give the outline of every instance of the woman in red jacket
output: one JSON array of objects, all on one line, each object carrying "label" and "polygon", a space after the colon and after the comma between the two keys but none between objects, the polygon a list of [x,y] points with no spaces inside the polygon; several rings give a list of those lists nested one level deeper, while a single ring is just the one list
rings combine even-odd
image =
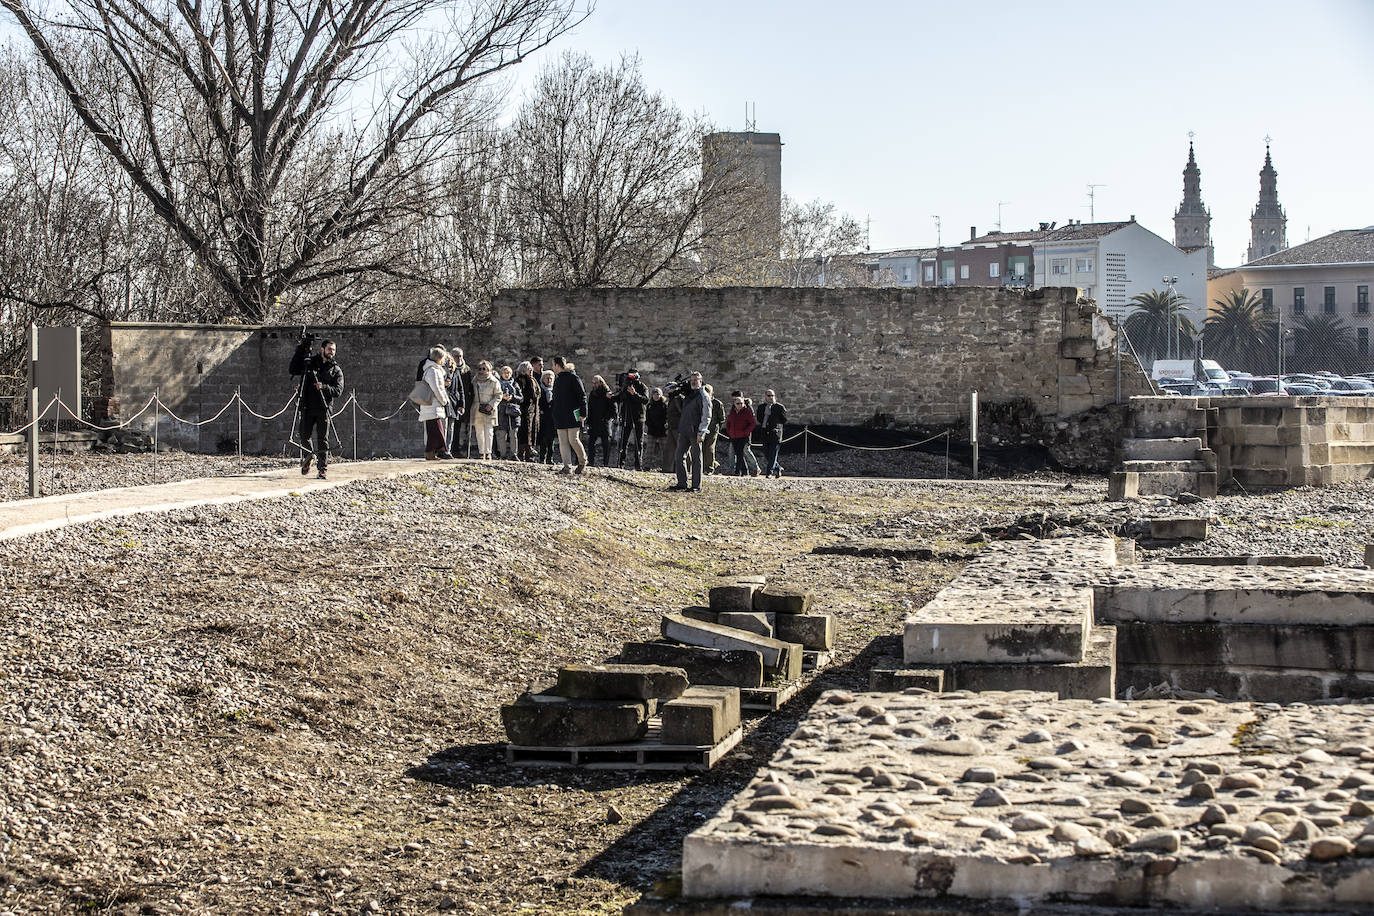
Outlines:
[{"label": "woman in red jacket", "polygon": [[732,407],[726,419],[725,426],[726,434],[730,440],[734,455],[734,476],[747,476],[748,472],[745,461],[745,450],[749,448],[750,437],[758,422],[752,410],[746,405],[743,396],[735,396],[732,401]]}]

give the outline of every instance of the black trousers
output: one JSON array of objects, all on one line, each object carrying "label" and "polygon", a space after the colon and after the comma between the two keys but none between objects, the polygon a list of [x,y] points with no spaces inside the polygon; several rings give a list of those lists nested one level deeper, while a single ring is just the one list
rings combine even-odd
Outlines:
[{"label": "black trousers", "polygon": [[633,434],[634,440],[634,468],[640,471],[642,461],[644,420],[633,420],[622,423],[619,459],[620,466],[624,466],[628,442]]},{"label": "black trousers", "polygon": [[314,452],[318,469],[323,472],[327,467],[328,447],[328,414],[327,410],[301,410],[299,422],[299,440],[303,449],[308,449],[313,433],[314,443]]}]

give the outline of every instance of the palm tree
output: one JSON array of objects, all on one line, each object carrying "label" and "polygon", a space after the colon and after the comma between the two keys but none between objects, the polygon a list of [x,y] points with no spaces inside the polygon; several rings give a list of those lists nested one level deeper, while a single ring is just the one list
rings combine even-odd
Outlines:
[{"label": "palm tree", "polygon": [[1356,349],[1353,331],[1342,319],[1333,315],[1320,314],[1300,317],[1293,329],[1293,356],[1290,364],[1294,371],[1310,371],[1327,370],[1343,374],[1353,371],[1356,360]]},{"label": "palm tree", "polygon": [[1168,357],[1171,352],[1185,358],[1192,353],[1191,342],[1196,333],[1194,325],[1184,312],[1189,299],[1171,290],[1153,290],[1133,296],[1129,302],[1137,307],[1127,318],[1124,325],[1127,336],[1139,359],[1147,365],[1155,360]]},{"label": "palm tree", "polygon": [[1262,301],[1245,287],[1231,292],[1224,298],[1214,300],[1215,309],[1205,320],[1202,334],[1206,354],[1226,367],[1258,373],[1276,359],[1275,350],[1270,344],[1273,332],[1266,326],[1272,323],[1262,314]]}]

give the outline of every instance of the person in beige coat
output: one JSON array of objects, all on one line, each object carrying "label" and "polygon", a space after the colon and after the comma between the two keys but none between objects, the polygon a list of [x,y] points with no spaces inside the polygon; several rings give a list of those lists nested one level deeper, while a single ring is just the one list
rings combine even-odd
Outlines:
[{"label": "person in beige coat", "polygon": [[502,388],[499,380],[493,373],[489,362],[484,360],[477,364],[473,382],[473,408],[470,413],[472,431],[478,447],[479,459],[491,460],[495,428],[498,420],[497,411],[502,399]]}]

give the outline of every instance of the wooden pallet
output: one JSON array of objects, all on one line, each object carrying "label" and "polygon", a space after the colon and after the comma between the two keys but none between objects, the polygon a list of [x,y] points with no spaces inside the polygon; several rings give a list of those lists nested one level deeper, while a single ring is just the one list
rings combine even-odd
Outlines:
[{"label": "wooden pallet", "polygon": [[777,710],[797,693],[801,686],[800,681],[794,681],[778,687],[740,688],[741,713],[766,714]]},{"label": "wooden pallet", "polygon": [[715,746],[664,745],[661,739],[661,721],[656,717],[649,719],[649,728],[643,740],[627,744],[571,747],[537,747],[508,744],[506,748],[506,763],[515,766],[573,767],[603,770],[705,771],[713,766],[742,739],[742,728],[738,728]]}]

